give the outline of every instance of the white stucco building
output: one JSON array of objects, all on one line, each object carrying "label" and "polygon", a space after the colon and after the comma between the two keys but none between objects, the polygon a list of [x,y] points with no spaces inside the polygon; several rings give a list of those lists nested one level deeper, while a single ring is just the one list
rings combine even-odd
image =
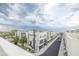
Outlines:
[{"label": "white stucco building", "polygon": [[30,31],[24,32],[18,31],[16,32],[19,37],[20,35],[20,39],[24,34],[26,36],[27,40],[27,45],[31,46],[34,51],[35,52],[39,52],[40,50],[41,49],[46,45],[52,41],[50,40],[52,40],[56,37],[58,33],[53,32],[41,31]]}]

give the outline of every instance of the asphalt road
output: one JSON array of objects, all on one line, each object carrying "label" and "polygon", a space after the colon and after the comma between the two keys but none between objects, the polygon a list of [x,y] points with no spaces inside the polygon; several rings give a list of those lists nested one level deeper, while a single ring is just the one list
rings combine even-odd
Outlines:
[{"label": "asphalt road", "polygon": [[59,38],[53,43],[52,44],[43,54],[39,55],[42,56],[58,56],[59,49],[60,45],[61,42],[59,42]]}]

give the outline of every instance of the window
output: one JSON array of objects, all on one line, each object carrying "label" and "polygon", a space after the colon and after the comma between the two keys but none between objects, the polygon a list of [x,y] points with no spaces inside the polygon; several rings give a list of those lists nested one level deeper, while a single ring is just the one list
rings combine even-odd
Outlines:
[{"label": "window", "polygon": [[41,35],[40,38],[42,37]]},{"label": "window", "polygon": [[44,39],[44,43],[45,42],[48,40]]},{"label": "window", "polygon": [[30,41],[29,44],[32,48],[32,41]]},{"label": "window", "polygon": [[39,49],[42,49],[43,47],[43,45],[39,46]]},{"label": "window", "polygon": [[28,35],[32,36],[34,35],[30,34]]},{"label": "window", "polygon": [[40,44],[44,43],[43,42],[43,40],[40,40]]}]

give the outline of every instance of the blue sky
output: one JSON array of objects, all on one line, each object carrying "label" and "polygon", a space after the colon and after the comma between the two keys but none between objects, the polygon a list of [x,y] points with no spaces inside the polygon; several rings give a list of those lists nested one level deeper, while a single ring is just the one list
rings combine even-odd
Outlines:
[{"label": "blue sky", "polygon": [[5,30],[14,29],[23,29],[27,30],[34,29],[47,30],[56,31],[54,30],[59,31],[61,31],[59,30],[63,31],[67,29],[74,28],[75,26],[79,26],[79,19],[78,21],[79,15],[79,4],[77,3],[69,3],[71,4],[67,3],[53,3],[55,4],[47,3],[18,3],[14,4],[16,3],[13,4],[7,3],[8,4],[4,3],[0,3],[0,30],[4,29],[5,32]]}]

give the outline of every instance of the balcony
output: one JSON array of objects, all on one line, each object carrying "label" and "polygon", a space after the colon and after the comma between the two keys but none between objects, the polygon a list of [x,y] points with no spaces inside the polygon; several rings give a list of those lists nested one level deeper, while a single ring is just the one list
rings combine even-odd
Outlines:
[{"label": "balcony", "polygon": [[4,40],[1,36],[0,38],[0,56],[34,56],[34,55],[28,52],[17,46],[9,42],[5,39]]}]

